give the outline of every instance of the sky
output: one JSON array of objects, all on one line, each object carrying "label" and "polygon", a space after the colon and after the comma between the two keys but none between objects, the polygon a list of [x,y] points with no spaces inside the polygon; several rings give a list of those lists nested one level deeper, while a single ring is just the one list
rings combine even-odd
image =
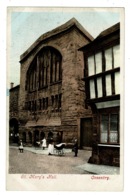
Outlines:
[{"label": "sky", "polygon": [[20,56],[43,34],[65,23],[72,18],[75,17],[82,26],[95,38],[104,30],[119,22],[120,23],[121,9],[113,8],[107,9],[109,8],[51,8],[33,8],[29,9],[25,8],[24,9],[14,8],[10,8],[8,11],[8,30],[10,33],[8,39],[10,44],[8,50],[9,51],[8,58],[8,85],[12,82],[14,83],[14,87],[20,83]]}]

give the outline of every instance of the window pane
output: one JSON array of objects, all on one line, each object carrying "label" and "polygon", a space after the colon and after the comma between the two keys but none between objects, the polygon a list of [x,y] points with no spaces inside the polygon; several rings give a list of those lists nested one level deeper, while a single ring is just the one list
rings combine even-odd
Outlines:
[{"label": "window pane", "polygon": [[106,143],[108,139],[108,125],[109,119],[108,115],[102,115],[101,122],[101,142],[102,142]]},{"label": "window pane", "polygon": [[107,143],[107,139],[108,139],[107,133],[101,132],[101,142],[106,143]]},{"label": "window pane", "polygon": [[114,63],[114,68],[119,67],[120,67],[120,46],[118,45],[113,47]]},{"label": "window pane", "polygon": [[112,48],[105,50],[105,56],[106,68],[105,69],[106,71],[112,69]]},{"label": "window pane", "polygon": [[115,94],[120,94],[120,72],[115,72]]},{"label": "window pane", "polygon": [[102,89],[103,91],[102,86],[102,79],[103,78],[99,77],[97,79],[97,91],[98,97],[102,97],[103,95]]},{"label": "window pane", "polygon": [[95,55],[96,67],[96,74],[102,72],[102,53],[100,53],[102,52],[98,53]]},{"label": "window pane", "polygon": [[116,144],[118,140],[118,114],[111,114],[110,117],[110,142],[113,143],[115,142]]},{"label": "window pane", "polygon": [[117,143],[118,141],[118,136],[117,132],[110,132],[110,142],[113,143]]},{"label": "window pane", "polygon": [[108,125],[109,119],[108,115],[102,115],[101,124],[101,131],[103,132],[108,130]]},{"label": "window pane", "polygon": [[94,56],[90,56],[89,58],[88,56],[88,75],[90,76],[95,74],[94,67]]},{"label": "window pane", "polygon": [[111,114],[110,119],[110,131],[118,131],[118,115],[116,114]]},{"label": "window pane", "polygon": [[111,82],[111,75],[109,74],[110,75],[106,75],[106,94],[107,96],[112,95]]},{"label": "window pane", "polygon": [[90,85],[90,98],[95,98],[95,84],[93,79],[92,80],[91,79],[89,83]]}]

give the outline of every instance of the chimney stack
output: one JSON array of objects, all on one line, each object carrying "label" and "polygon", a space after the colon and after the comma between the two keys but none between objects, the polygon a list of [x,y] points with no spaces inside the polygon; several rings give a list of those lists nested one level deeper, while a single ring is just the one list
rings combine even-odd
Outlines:
[{"label": "chimney stack", "polygon": [[12,81],[10,84],[10,88],[13,88],[14,84]]}]

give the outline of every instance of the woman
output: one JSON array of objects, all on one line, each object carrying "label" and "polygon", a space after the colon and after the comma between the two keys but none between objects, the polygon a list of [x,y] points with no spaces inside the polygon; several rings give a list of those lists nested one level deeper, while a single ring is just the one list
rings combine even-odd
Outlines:
[{"label": "woman", "polygon": [[54,154],[54,148],[53,139],[52,137],[49,141],[48,150],[48,155],[50,155]]},{"label": "woman", "polygon": [[46,139],[45,138],[42,140],[42,144],[43,150],[47,147],[46,143]]}]

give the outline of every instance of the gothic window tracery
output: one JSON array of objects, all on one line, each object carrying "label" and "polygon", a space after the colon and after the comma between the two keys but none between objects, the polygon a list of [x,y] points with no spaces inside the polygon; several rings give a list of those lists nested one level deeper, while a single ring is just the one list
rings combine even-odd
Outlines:
[{"label": "gothic window tracery", "polygon": [[45,47],[36,55],[27,72],[27,76],[26,78],[27,80],[25,89],[30,92],[42,89],[43,88],[48,86],[49,85],[54,84],[62,80],[62,57],[60,53],[55,49],[51,47]]}]

